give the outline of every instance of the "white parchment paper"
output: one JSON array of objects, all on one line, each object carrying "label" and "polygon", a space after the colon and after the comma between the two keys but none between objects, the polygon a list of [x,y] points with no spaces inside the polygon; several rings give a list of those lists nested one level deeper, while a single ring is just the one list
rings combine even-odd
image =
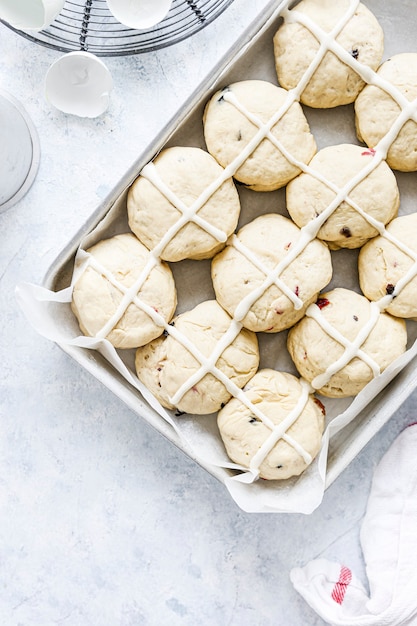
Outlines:
[{"label": "white parchment paper", "polygon": [[[70,306],[72,286],[56,293],[37,285],[22,283],[17,288],[17,297],[22,309],[33,326],[43,336],[63,346],[70,345],[98,351],[145,399],[154,410],[174,428],[186,448],[192,450],[194,456],[206,465],[212,465],[237,471],[234,476],[225,477],[225,484],[236,503],[245,511],[256,512],[270,511],[311,513],[320,503],[324,494],[328,447],[330,437],[351,422],[378,392],[382,390],[409,361],[417,355],[417,340],[408,351],[368,385],[350,404],[344,411],[332,417],[324,433],[322,447],[319,455],[301,477],[281,482],[258,480],[254,482],[252,474],[229,460],[224,450],[217,428],[215,416],[178,416],[162,407],[138,379],[134,373],[125,363],[116,349],[106,340],[98,340],[77,334],[77,330],[72,323]],[[337,400],[333,412],[337,413]]]}]

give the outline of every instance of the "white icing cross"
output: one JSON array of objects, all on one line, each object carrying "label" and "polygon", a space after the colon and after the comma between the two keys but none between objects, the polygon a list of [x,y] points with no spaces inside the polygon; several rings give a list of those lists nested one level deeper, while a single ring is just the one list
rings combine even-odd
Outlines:
[{"label": "white icing cross", "polygon": [[115,327],[125,312],[129,305],[133,303],[139,308],[147,313],[160,326],[164,326],[160,322],[159,318],[164,319],[159,314],[157,319],[149,311],[156,312],[153,308],[149,306],[138,297],[138,293],[148,277],[153,268],[157,266],[161,261],[157,258],[150,254],[142,271],[131,287],[127,288],[115,278],[112,272],[111,272],[91,254],[88,254],[88,260],[85,269],[89,266],[107,279],[110,284],[123,294],[123,296],[116,310],[106,323],[95,335],[95,337],[104,339]]},{"label": "white icing cross", "polygon": [[[272,270],[266,267],[264,263],[246,246],[240,240],[235,234],[229,240],[229,245],[231,245],[250,261],[253,265],[265,275],[265,279],[259,289],[252,291],[249,297],[247,305],[242,306],[245,309],[251,306],[261,297],[268,287],[274,284],[292,301],[296,310],[302,309],[303,302],[279,277],[287,265],[283,262],[277,264]],[[237,316],[235,312],[234,317],[240,319],[240,311]],[[249,301],[251,302],[250,306]]]},{"label": "white icing cross", "polygon": [[191,206],[187,206],[164,182],[159,175],[155,166],[153,163],[149,163],[141,170],[140,175],[152,183],[169,202],[179,210],[181,216],[171,227],[165,234],[157,246],[152,250],[153,254],[159,256],[163,251],[165,247],[186,223],[193,222],[203,229],[219,242],[225,242],[227,239],[227,234],[214,226],[197,214],[198,212],[209,199],[230,176],[226,176],[224,172],[209,185],[192,204]]},{"label": "white icing cross", "polygon": [[361,347],[366,340],[378,321],[380,314],[378,303],[370,302],[371,316],[365,325],[361,328],[354,341],[350,341],[334,328],[324,317],[318,305],[314,304],[310,305],[306,311],[306,315],[314,319],[327,334],[345,348],[343,354],[321,374],[315,377],[311,384],[314,389],[320,389],[326,385],[334,374],[338,372],[350,362],[355,357],[359,358],[367,364],[371,369],[374,377],[380,374],[380,368],[376,361],[364,352]]},{"label": "white icing cross", "polygon": [[297,420],[305,408],[311,392],[311,387],[305,380],[300,379],[302,391],[296,405],[281,422],[280,424],[276,424],[262,414],[262,422],[271,429],[271,434],[264,442],[256,454],[252,458],[250,462],[250,470],[259,472],[259,468],[270,452],[281,438],[292,446],[304,460],[307,465],[311,463],[312,459],[311,455],[296,441],[287,435],[287,431]]}]

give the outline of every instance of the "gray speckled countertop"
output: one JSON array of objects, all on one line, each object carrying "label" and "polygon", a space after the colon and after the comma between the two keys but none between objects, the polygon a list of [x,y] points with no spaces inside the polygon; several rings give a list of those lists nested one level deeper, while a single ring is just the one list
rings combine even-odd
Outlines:
[{"label": "gray speckled countertop", "polygon": [[41,163],[34,185],[20,202],[0,216],[1,379],[0,522],[0,622],[6,626],[199,626],[318,626],[323,623],[294,590],[289,579],[289,570],[321,555],[345,563],[365,577],[358,537],[374,467],[401,429],[414,419],[415,392],[329,489],[321,505],[312,515],[252,514],[241,512],[224,487],[124,406],[118,399],[58,348],[29,327],[14,298],[15,285],[22,280],[40,283],[51,262],[153,137],[256,14],[266,5],[266,0],[236,0],[218,20],[188,40],[156,53],[106,60],[115,82],[109,109],[102,117],[92,120],[71,117],[54,110],[43,98],[43,82],[47,68],[61,54],[30,42],[0,24],[0,87],[15,96],[27,109],[37,129],[41,146]]}]

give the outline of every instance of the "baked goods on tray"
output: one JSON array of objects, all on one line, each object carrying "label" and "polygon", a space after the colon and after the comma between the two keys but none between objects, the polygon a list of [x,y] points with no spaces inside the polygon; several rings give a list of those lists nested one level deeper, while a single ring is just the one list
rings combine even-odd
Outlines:
[{"label": "baked goods on tray", "polygon": [[360,251],[358,260],[359,278],[360,287],[365,296],[373,301],[388,299],[385,310],[393,315],[401,318],[417,320],[417,213],[397,217],[389,223],[384,234],[374,238],[365,245]]},{"label": "baked goods on tray", "polygon": [[[316,152],[316,143],[300,104],[295,101],[288,102],[288,91],[267,81],[249,80],[228,85],[213,95],[206,106],[203,119],[205,140],[208,152],[213,155],[223,167],[233,167],[233,177],[255,191],[271,191],[282,187],[298,174],[300,170],[294,159],[306,164]],[[290,160],[286,157],[286,150],[293,156]]]},{"label": "baked goods on tray", "polygon": [[[165,149],[147,166],[142,170],[140,175],[130,188],[127,200],[127,209],[130,228],[135,234],[150,250],[154,250],[161,259],[168,261],[179,261],[185,259],[202,259],[211,257],[224,246],[228,236],[233,232],[237,224],[240,212],[240,200],[231,176],[227,176],[221,166],[205,151],[199,148],[182,146]],[[214,183],[216,188],[212,189]]]},{"label": "baked goods on tray", "polygon": [[[286,206],[291,217],[300,228],[331,207],[331,213],[316,234],[318,238],[327,242],[331,249],[346,248],[359,248],[371,238],[379,234],[377,226],[386,224],[397,215],[400,200],[397,182],[394,174],[385,161],[381,161],[377,167],[372,167],[373,152],[359,145],[347,144],[340,144],[324,147],[310,161],[309,166],[314,172],[306,172],[301,174],[288,184],[286,190]],[[350,187],[335,208],[331,206],[339,192],[347,185]],[[362,172],[367,167],[371,170],[363,179]],[[361,179],[355,186],[352,182],[358,175]]]},{"label": "baked goods on tray", "polygon": [[[375,17],[364,4],[345,0],[303,0],[296,6],[297,18],[292,20],[293,13],[285,13],[283,24],[277,31],[274,37],[274,49],[276,69],[279,83],[287,89],[298,88],[311,63],[317,66],[302,90],[300,96],[301,103],[315,108],[330,108],[354,102],[365,83],[363,79],[352,66],[346,63],[347,55],[375,71],[379,65],[383,54],[384,35],[382,28]],[[320,42],[319,29],[329,35],[323,59],[318,56]],[[332,38],[341,46],[335,53]],[[305,16],[310,20],[303,24]]]},{"label": "baked goods on tray", "polygon": [[226,248],[213,259],[211,272],[216,298],[229,314],[240,320],[244,327],[256,332],[279,332],[292,326],[303,316],[309,304],[315,301],[320,291],[328,285],[332,276],[332,263],[328,247],[317,239],[312,240],[306,245],[302,240],[302,233],[290,219],[278,214],[265,214],[244,225],[230,240]]},{"label": "baked goods on tray", "polygon": [[325,414],[323,405],[312,393],[310,386],[304,381],[291,374],[270,369],[261,369],[252,378],[238,398],[233,398],[220,410],[217,420],[220,434],[230,458],[241,465],[259,473],[259,477],[269,480],[284,479],[301,474],[320,450]]},{"label": "baked goods on tray", "polygon": [[163,320],[169,322],[174,314],[177,303],[177,294],[174,279],[170,268],[166,263],[158,261],[149,254],[149,250],[131,233],[125,233],[99,242],[90,248],[78,259],[83,265],[83,270],[74,286],[72,301],[72,309],[77,318],[83,333],[89,336],[106,338],[114,347],[127,349],[141,346],[162,334],[164,328],[153,319],[156,312]]},{"label": "baked goods on tray", "polygon": [[[283,9],[275,38],[279,84],[259,79],[232,81],[206,95],[197,140],[194,133],[190,145],[174,145],[171,141],[139,172],[127,195],[128,225],[148,250],[150,269],[167,263],[175,276],[182,275],[176,314],[162,316],[157,305],[150,316],[159,332],[134,350],[136,376],[162,407],[195,420],[218,412],[217,442],[223,442],[237,472],[246,467],[253,476],[281,481],[304,472],[319,453],[325,418],[327,399],[354,398],[407,350],[407,326],[393,306],[412,297],[417,267],[415,248],[395,225],[401,202],[393,163],[385,159],[397,134],[391,129],[380,139],[360,145],[344,139],[342,129],[339,144],[320,145],[304,105],[326,109],[359,100],[370,82],[393,95],[403,109],[393,124],[414,124],[417,112],[376,69],[382,58],[382,34],[376,19],[356,0],[303,0],[292,9]],[[402,277],[393,272],[377,281],[369,269],[379,256],[379,239],[392,243],[407,256],[407,262],[396,253],[391,265],[405,270]],[[299,33],[301,54],[307,61],[302,68],[292,67],[295,83],[287,84],[280,74],[289,32]],[[192,307],[180,296],[193,290],[191,264],[201,265],[205,292]],[[335,265],[346,263],[353,259],[355,288],[339,280],[347,272],[333,272]],[[365,288],[366,274],[384,286],[374,296]],[[351,127],[355,129],[355,109],[349,106]],[[361,285],[357,281],[357,249],[364,246],[358,257]],[[416,317],[410,308],[404,317]],[[274,367],[282,359],[286,367]]]},{"label": "baked goods on tray", "polygon": [[371,303],[365,296],[344,288],[336,288],[328,292],[323,293],[317,301],[307,309],[306,316],[288,332],[288,349],[300,375],[306,380],[322,395],[332,397],[345,397],[357,395],[367,383],[383,371],[406,350],[407,338],[406,326],[403,320],[392,316],[382,311],[376,302]]},{"label": "baked goods on tray", "polygon": [[184,312],[173,319],[171,334],[161,337],[137,350],[135,364],[138,377],[165,407],[193,414],[205,414],[218,411],[237,389],[242,388],[252,377],[259,367],[259,351],[256,334],[237,325],[214,299],[201,303],[189,311]]},{"label": "baked goods on tray", "polygon": [[413,111],[414,107],[412,103],[417,96],[417,52],[405,52],[400,54],[393,55],[380,66],[377,71],[377,80],[365,86],[355,102],[356,126],[358,138],[372,148],[381,142],[381,148],[387,151],[386,159],[388,164],[394,169],[407,172],[417,171],[417,125]]}]

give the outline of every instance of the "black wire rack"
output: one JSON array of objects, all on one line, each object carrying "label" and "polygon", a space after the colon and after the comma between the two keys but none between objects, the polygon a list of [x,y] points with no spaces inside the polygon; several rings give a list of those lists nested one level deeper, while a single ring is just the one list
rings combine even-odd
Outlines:
[{"label": "black wire rack", "polygon": [[4,24],[19,34],[30,40],[50,48],[65,52],[81,50],[90,52],[98,56],[119,56],[149,52],[172,45],[191,36],[209,24],[231,4],[234,0],[173,0],[170,10],[162,22],[147,30],[134,30],[119,23],[109,10],[106,0],[67,0],[61,12],[52,24],[38,32],[17,30],[5,22],[0,20]]}]

